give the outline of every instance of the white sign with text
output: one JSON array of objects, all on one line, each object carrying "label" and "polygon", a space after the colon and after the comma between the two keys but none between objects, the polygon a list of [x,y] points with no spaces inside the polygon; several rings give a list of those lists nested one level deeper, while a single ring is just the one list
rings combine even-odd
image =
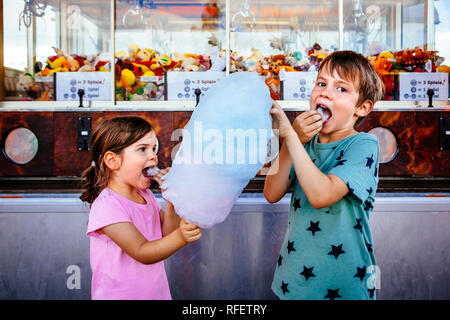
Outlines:
[{"label": "white sign with text", "polygon": [[226,76],[225,72],[212,72],[167,72],[167,100],[196,100],[195,89],[200,89],[200,97],[219,81]]},{"label": "white sign with text", "polygon": [[74,101],[79,100],[78,90],[83,88],[84,92],[83,101],[106,101],[111,100],[111,72],[56,72],[56,84],[55,88],[56,92],[56,101]]},{"label": "white sign with text", "polygon": [[310,100],[311,92],[315,84],[317,76],[317,72],[284,72],[283,77],[280,76],[280,80],[282,80],[283,92],[283,100]]},{"label": "white sign with text", "polygon": [[439,100],[444,101],[448,99],[448,74],[436,72],[432,73],[422,72],[424,73],[416,72],[401,72],[399,75],[400,88],[399,97],[401,101],[424,101],[428,100],[427,89],[433,89],[434,93],[433,100]]}]

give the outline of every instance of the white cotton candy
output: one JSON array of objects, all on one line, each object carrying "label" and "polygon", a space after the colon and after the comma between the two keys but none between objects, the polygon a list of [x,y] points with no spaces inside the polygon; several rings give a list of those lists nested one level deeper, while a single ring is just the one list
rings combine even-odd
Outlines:
[{"label": "white cotton candy", "polygon": [[258,74],[249,72],[239,72],[222,79],[218,84],[210,88],[200,100],[183,132],[183,139],[165,181],[162,186],[164,198],[172,202],[178,215],[190,222],[204,228],[208,228],[225,220],[229,213],[235,201],[251,179],[256,175],[266,162],[269,142],[273,135],[271,126],[272,122],[270,116],[271,100],[269,90]]}]

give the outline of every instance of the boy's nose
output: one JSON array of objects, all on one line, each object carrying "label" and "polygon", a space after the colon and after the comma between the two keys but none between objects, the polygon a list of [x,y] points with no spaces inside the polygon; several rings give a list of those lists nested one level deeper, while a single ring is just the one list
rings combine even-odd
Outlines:
[{"label": "boy's nose", "polygon": [[328,86],[327,88],[325,88],[320,92],[320,96],[326,98],[330,99],[331,95],[330,94]]}]

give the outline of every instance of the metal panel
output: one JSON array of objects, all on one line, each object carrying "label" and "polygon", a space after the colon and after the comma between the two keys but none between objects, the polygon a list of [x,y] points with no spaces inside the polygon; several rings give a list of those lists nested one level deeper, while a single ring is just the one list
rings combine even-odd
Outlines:
[{"label": "metal panel", "polygon": [[[88,206],[81,203],[76,194],[29,194],[20,199],[0,198],[0,299],[90,299],[91,272],[89,262],[89,241],[85,234],[88,216]],[[273,273],[286,227],[289,204],[289,195],[276,204],[267,204],[261,194],[241,194],[226,222],[204,230],[200,241],[185,247],[165,261],[173,299],[277,299],[270,289]],[[447,229],[450,224],[450,197],[427,197],[423,195],[379,194],[372,214],[371,223],[380,278],[377,299],[450,299],[450,234]],[[80,288],[71,288],[70,284],[76,274],[71,268],[79,268]]]}]

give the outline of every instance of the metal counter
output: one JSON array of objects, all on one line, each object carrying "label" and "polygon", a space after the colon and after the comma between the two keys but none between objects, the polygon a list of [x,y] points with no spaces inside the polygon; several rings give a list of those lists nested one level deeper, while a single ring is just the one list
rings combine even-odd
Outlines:
[{"label": "metal counter", "polygon": [[[0,198],[0,299],[90,299],[91,273],[89,262],[89,239],[85,236],[89,208],[78,199],[78,194],[32,194],[14,195],[8,194],[6,198]],[[183,248],[165,262],[173,299],[277,299],[270,289],[272,277],[287,223],[290,195],[273,205],[267,203],[261,194],[242,194],[225,222],[204,231],[201,240]],[[374,210],[370,217],[379,274],[377,299],[450,299],[450,194],[439,197],[428,197],[423,194],[377,194]],[[158,201],[163,204],[162,199],[157,195]]]}]

